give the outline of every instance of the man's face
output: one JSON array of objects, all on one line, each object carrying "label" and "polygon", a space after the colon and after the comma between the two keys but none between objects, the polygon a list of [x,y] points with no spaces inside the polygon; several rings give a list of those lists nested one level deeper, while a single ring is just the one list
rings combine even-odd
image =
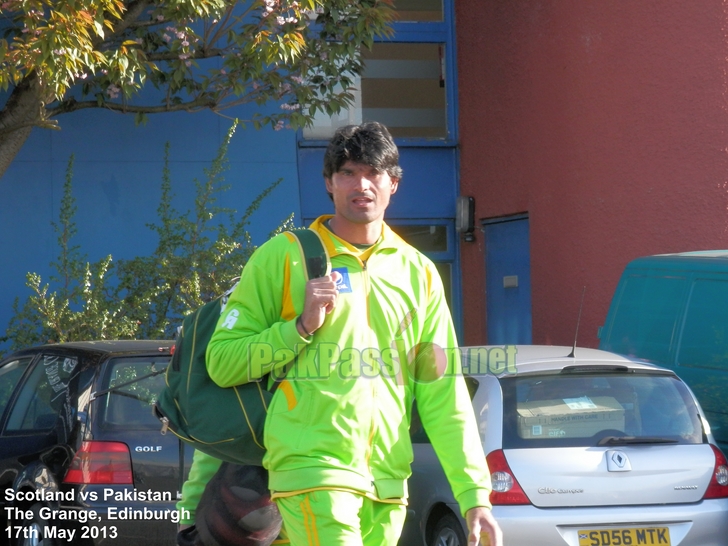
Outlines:
[{"label": "man's face", "polygon": [[327,190],[333,197],[336,216],[355,224],[366,224],[383,219],[385,211],[389,204],[391,195],[396,192],[399,180],[391,178],[386,172],[379,171],[368,165],[347,160],[335,174],[329,179],[325,179]]}]

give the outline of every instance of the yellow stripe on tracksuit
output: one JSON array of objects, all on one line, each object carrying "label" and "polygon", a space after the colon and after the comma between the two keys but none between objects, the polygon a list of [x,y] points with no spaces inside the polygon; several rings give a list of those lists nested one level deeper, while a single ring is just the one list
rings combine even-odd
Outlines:
[{"label": "yellow stripe on tracksuit", "polygon": [[304,501],[300,503],[301,512],[303,516],[303,521],[308,538],[309,546],[320,546],[317,528],[316,527],[316,519],[310,504],[309,497],[305,495]]},{"label": "yellow stripe on tracksuit", "polygon": [[402,504],[381,503],[354,492],[335,490],[319,490],[292,496],[275,498],[284,523],[284,527],[291,546],[380,546],[397,544],[406,515],[406,506]]}]

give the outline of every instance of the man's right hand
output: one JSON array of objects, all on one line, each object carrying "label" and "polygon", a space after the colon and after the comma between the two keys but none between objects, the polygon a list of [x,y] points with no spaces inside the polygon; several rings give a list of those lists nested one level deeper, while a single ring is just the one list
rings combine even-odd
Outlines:
[{"label": "man's right hand", "polygon": [[490,509],[483,507],[476,507],[469,510],[465,516],[469,531],[467,546],[503,546],[503,541],[502,531],[493,516]]},{"label": "man's right hand", "polygon": [[[304,309],[300,317],[300,321],[299,332],[304,337],[308,334],[312,334],[322,326],[327,314],[331,313],[335,307],[338,295],[335,282],[330,275],[309,280],[306,285]],[[301,327],[306,332],[300,332]]]}]

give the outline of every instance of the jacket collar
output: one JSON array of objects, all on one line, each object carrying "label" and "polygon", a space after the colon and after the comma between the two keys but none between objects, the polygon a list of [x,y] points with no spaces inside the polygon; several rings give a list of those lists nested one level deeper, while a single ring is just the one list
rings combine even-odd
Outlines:
[{"label": "jacket collar", "polygon": [[404,241],[383,221],[382,234],[378,242],[373,245],[369,248],[363,251],[357,248],[350,243],[340,238],[325,226],[324,222],[334,217],[331,215],[322,215],[315,220],[309,227],[319,234],[330,256],[334,256],[340,254],[349,254],[357,257],[364,261],[372,254],[384,249],[394,249],[401,245]]}]

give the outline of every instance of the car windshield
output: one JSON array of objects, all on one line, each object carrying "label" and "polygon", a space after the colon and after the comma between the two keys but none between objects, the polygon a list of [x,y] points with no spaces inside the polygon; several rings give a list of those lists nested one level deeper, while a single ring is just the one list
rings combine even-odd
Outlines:
[{"label": "car windshield", "polygon": [[602,446],[652,444],[693,444],[705,442],[698,410],[692,397],[682,381],[671,375],[610,372],[606,373],[565,373],[550,375],[504,377],[501,381],[504,397],[504,423],[503,444],[505,448],[527,448],[561,446]]}]

